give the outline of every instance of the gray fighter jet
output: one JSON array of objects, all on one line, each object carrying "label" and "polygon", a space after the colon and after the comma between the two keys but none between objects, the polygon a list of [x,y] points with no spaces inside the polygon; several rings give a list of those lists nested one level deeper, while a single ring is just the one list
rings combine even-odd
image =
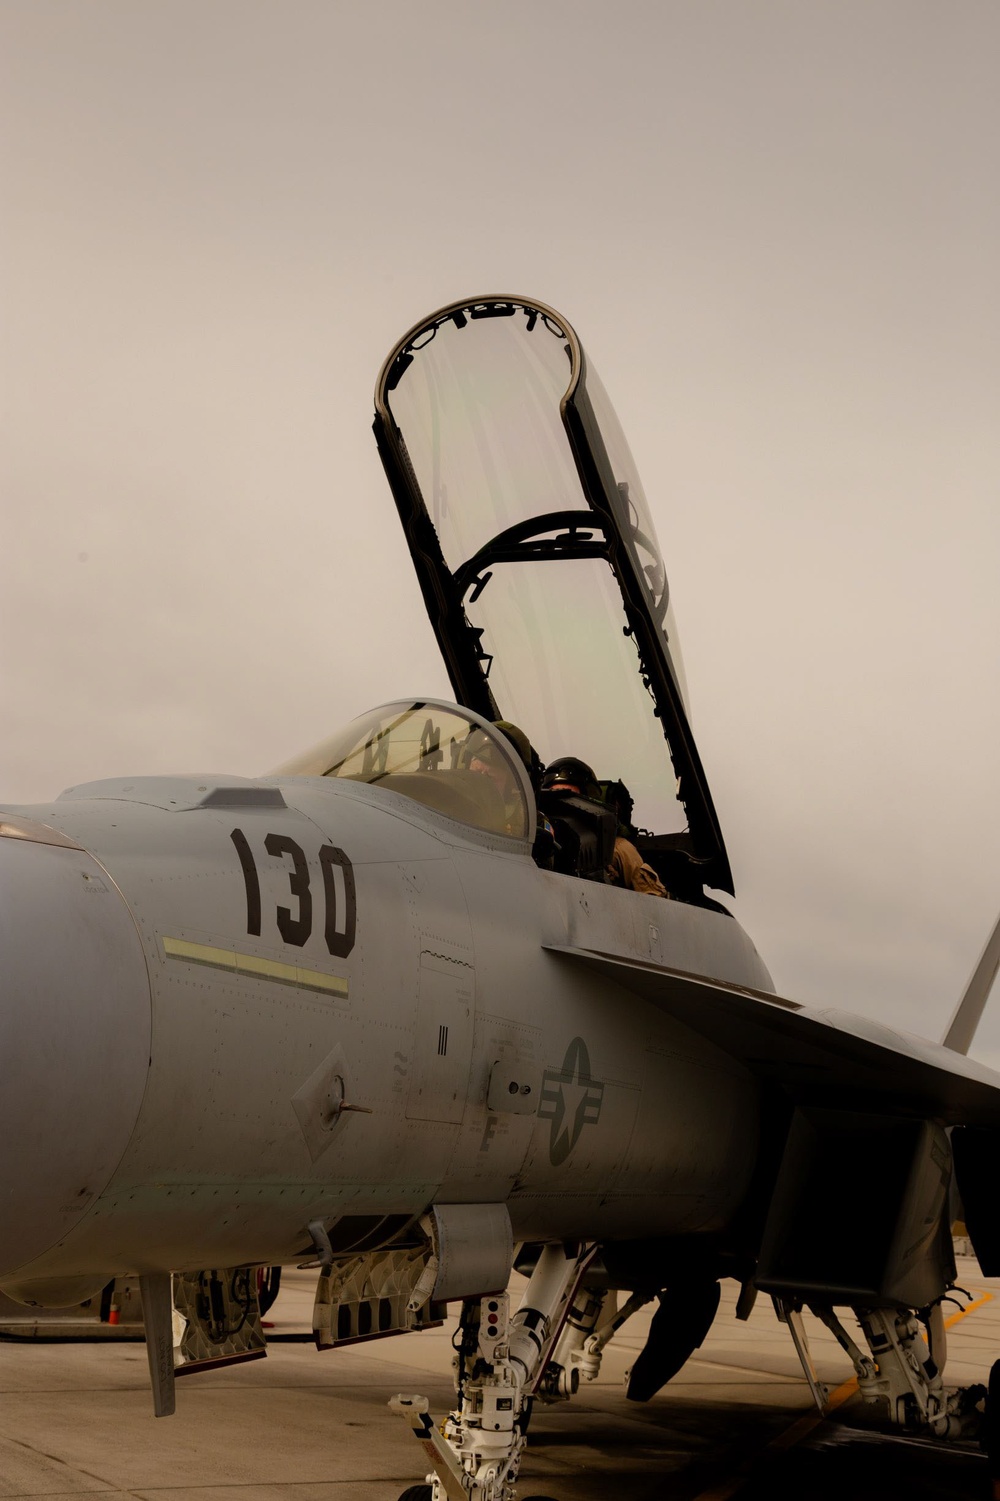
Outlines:
[{"label": "gray fighter jet", "polygon": [[[750,939],[720,898],[734,890],[725,845],[688,720],[684,676],[663,561],[638,476],[613,410],[570,324],[551,309],[520,297],[490,297],[449,305],[408,332],[385,361],[376,392],[375,435],[457,702],[418,699],[382,706],[267,777],[140,777],[74,786],[52,803],[0,813],[3,1089],[0,1093],[0,1291],[43,1308],[78,1303],[123,1275],[139,1276],[156,1412],[173,1410],[175,1375],[266,1353],[258,1302],[261,1269],[306,1262],[318,1268],[314,1327],[320,1348],[425,1329],[462,1300],[455,1411],[439,1425],[420,1398],[393,1399],[426,1450],[426,1479],[405,1491],[405,1501],[511,1501],[533,1403],[570,1399],[630,1312],[658,1299],[649,1342],[630,1372],[628,1396],[648,1400],[704,1339],[726,1275],[742,1283],[741,1314],[763,1290],[793,1338],[820,1406],[801,1321],[806,1306],[833,1330],[885,1421],[944,1439],[981,1422],[983,1391],[945,1385],[942,1304],[956,1277],[950,1233],[958,1196],[984,1273],[1000,1273],[1000,1211],[993,1177],[1000,1138],[1000,1076],[965,1057],[1000,956],[998,928],[942,1046],[780,998]],[[609,881],[623,839],[669,900]],[[529,1275],[521,1307],[511,1313],[506,1290],[514,1265]]]}]

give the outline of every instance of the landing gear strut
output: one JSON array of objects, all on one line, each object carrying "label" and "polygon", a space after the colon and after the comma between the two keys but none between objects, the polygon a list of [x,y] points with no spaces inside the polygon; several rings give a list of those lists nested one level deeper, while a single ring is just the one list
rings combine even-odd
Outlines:
[{"label": "landing gear strut", "polygon": [[433,1465],[424,1486],[411,1487],[399,1501],[512,1501],[534,1395],[547,1383],[558,1384],[558,1372],[548,1370],[580,1284],[595,1251],[594,1246],[544,1246],[518,1311],[510,1318],[508,1294],[498,1294],[464,1305],[458,1358],[458,1405],[438,1428],[431,1419],[426,1398],[401,1394],[390,1400],[389,1407],[406,1418]]},{"label": "landing gear strut", "polygon": [[[946,1353],[945,1325],[940,1300],[922,1313],[902,1307],[853,1308],[869,1352],[852,1337],[831,1305],[810,1303],[810,1311],[826,1325],[852,1360],[861,1397],[869,1404],[879,1407],[891,1426],[941,1439],[955,1439],[979,1432],[983,1420],[979,1408],[985,1394],[983,1387],[945,1388],[943,1377]],[[775,1297],[774,1302],[779,1318],[788,1324],[819,1412],[826,1412],[826,1390],[819,1385],[809,1354],[801,1313],[802,1303]],[[920,1322],[926,1325],[925,1337]]]}]

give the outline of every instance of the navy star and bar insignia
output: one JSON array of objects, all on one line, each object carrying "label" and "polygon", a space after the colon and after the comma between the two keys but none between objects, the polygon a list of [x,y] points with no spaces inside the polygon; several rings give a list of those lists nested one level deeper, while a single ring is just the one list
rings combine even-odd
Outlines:
[{"label": "navy star and bar insignia", "polygon": [[599,1122],[605,1084],[591,1077],[588,1049],[582,1037],[576,1037],[569,1044],[561,1068],[544,1071],[538,1118],[551,1120],[550,1159],[553,1166],[561,1165],[575,1147],[584,1127]]}]

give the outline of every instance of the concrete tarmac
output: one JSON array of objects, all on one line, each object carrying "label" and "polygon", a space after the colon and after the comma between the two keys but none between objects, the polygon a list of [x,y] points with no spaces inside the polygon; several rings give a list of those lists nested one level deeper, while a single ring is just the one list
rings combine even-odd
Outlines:
[{"label": "concrete tarmac", "polygon": [[[386,1409],[394,1392],[424,1394],[437,1418],[451,1406],[450,1342],[454,1326],[320,1354],[294,1337],[309,1330],[315,1273],[291,1271],[270,1317],[274,1325],[267,1359],[188,1377],[177,1384],[177,1414],[164,1420],[152,1417],[144,1346],[137,1343],[0,1342],[0,1498],[100,1498],[119,1501],[393,1501],[426,1473],[423,1453],[406,1424]],[[806,1320],[819,1378],[836,1391],[841,1404],[826,1420],[817,1414],[786,1329],[776,1321],[769,1299],[761,1298],[747,1324],[734,1320],[736,1286],[724,1282],[721,1310],[707,1341],[666,1389],[647,1404],[630,1403],[623,1394],[623,1374],[643,1345],[650,1313],[636,1314],[607,1349],[600,1377],[569,1403],[535,1409],[518,1497],[578,1501],[731,1501],[884,1500],[887,1494],[913,1501],[984,1501],[992,1494],[984,1460],[974,1444],[945,1445],[883,1434],[873,1429],[857,1396],[842,1389],[853,1373],[848,1360],[822,1325]],[[983,1382],[1000,1350],[1000,1282],[981,1278],[974,1260],[961,1261],[958,1280],[978,1304],[949,1330],[948,1384]]]}]

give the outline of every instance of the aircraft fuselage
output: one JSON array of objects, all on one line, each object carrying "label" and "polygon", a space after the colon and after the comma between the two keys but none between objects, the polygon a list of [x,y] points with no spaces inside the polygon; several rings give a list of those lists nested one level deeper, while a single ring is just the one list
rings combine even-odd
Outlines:
[{"label": "aircraft fuselage", "polygon": [[48,805],[11,811],[65,837],[64,845],[3,837],[8,994],[2,1134],[25,1148],[6,1162],[0,1280],[23,1295],[58,1296],[124,1272],[293,1261],[309,1251],[309,1223],[324,1220],[336,1245],[367,1244],[435,1202],[507,1202],[516,1238],[629,1238],[720,1231],[747,1192],[757,1144],[757,1087],[740,1064],[634,995],[591,975],[570,974],[545,947],[578,946],[769,990],[772,984],[750,941],[730,916],[537,869],[526,846],[465,828],[396,794],[356,783],[306,777],[259,783],[197,776],[89,784]]}]

